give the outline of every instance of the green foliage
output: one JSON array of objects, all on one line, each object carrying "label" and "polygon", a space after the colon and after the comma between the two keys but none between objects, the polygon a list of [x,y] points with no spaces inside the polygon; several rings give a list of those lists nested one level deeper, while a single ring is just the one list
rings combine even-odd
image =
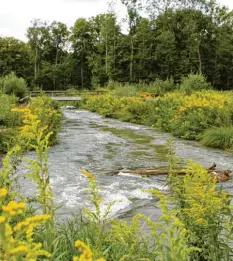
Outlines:
[{"label": "green foliage", "polygon": [[116,96],[123,97],[131,97],[138,96],[139,92],[137,89],[137,86],[129,84],[122,84],[118,83],[120,84],[114,84],[114,91],[113,91]]},{"label": "green foliage", "polygon": [[[195,91],[190,95],[184,95],[183,92],[177,90],[174,92],[169,92],[157,97],[153,98],[152,94],[148,92],[139,92],[141,97],[136,96],[132,97],[120,97],[116,96],[115,91],[109,93],[105,95],[90,95],[84,97],[80,106],[92,111],[97,112],[105,116],[140,124],[152,125],[169,132],[178,137],[191,140],[200,140],[202,134],[207,130],[213,127],[232,126],[232,93],[227,92],[205,91]],[[139,86],[144,90],[146,85],[144,84]],[[134,90],[138,89],[138,85],[134,85]],[[117,90],[119,85],[116,85]],[[142,96],[146,94],[148,96]]]},{"label": "green foliage", "polygon": [[33,113],[37,115],[37,116],[40,120],[42,126],[47,126],[47,128],[45,132],[46,135],[50,132],[52,132],[49,139],[50,144],[55,144],[57,141],[57,136],[60,126],[62,115],[57,102],[53,100],[49,97],[44,95],[34,98],[30,103],[29,107],[32,112]]},{"label": "green foliage", "polygon": [[218,110],[214,110],[207,107],[203,108],[199,107],[201,108],[195,107],[197,108],[191,108],[182,113],[177,117],[175,121],[172,122],[171,127],[171,132],[176,136],[186,139],[192,140],[199,139],[199,135],[212,126],[219,126],[221,123],[221,121],[218,121],[218,117],[216,117]]},{"label": "green foliage", "polygon": [[[112,12],[97,15],[88,19],[79,18],[75,22],[70,31],[64,23],[56,21],[50,23],[35,19],[27,30],[28,43],[24,43],[11,37],[5,38],[0,36],[0,77],[15,71],[17,76],[25,78],[29,86],[38,85],[45,89],[65,89],[69,84],[81,89],[86,88],[90,89],[105,85],[110,81],[125,83],[138,83],[143,82],[155,84],[156,79],[164,80],[173,78],[175,83],[179,83],[184,76],[197,74],[202,75],[212,84],[214,88],[228,90],[233,89],[232,44],[233,38],[232,19],[233,15],[231,11],[210,1],[187,1],[163,1],[147,0],[145,5],[140,1],[122,1],[128,10],[129,33],[122,33],[123,28],[117,21],[117,16]],[[186,92],[199,89],[203,86],[207,88],[202,80],[198,79],[194,87],[183,84]],[[161,94],[168,88],[164,86],[156,88],[156,93]],[[68,46],[73,47],[68,50]],[[113,10],[113,6],[109,9]]]},{"label": "green foliage", "polygon": [[163,95],[164,93],[174,91],[176,87],[173,79],[171,78],[172,79],[160,80],[162,79],[157,79],[154,81],[148,84],[144,84],[140,89],[143,91],[152,93],[155,96]]},{"label": "green foliage", "polygon": [[9,149],[13,147],[17,141],[17,139],[18,131],[16,129],[8,128],[3,128],[5,129],[0,129],[0,156],[2,152],[3,153],[7,153],[9,150]]},{"label": "green foliage", "polygon": [[12,37],[0,37],[0,77],[3,76],[10,74],[11,72],[15,72],[15,73],[18,77],[22,77],[27,80],[28,83],[32,82],[31,81],[31,76],[33,71],[32,64],[32,58],[29,46],[24,42],[19,40]]},{"label": "green foliage", "polygon": [[5,127],[11,127],[11,128],[19,124],[20,122],[20,116],[10,110],[15,107],[17,102],[17,100],[15,96],[11,96],[4,94],[0,94],[0,102],[1,106],[0,115],[0,128]]},{"label": "green foliage", "polygon": [[233,148],[233,127],[221,127],[219,128],[215,128],[207,129],[203,134],[201,137],[201,143],[207,146],[209,146],[222,149],[228,149],[232,150]]},{"label": "green foliage", "polygon": [[16,73],[11,73],[1,78],[0,79],[0,87],[3,93],[5,93],[9,95],[13,93],[16,97],[21,98],[25,97],[27,94],[27,86],[26,82],[23,78],[19,78],[14,74]]},{"label": "green foliage", "polygon": [[13,138],[17,137],[17,130],[14,128],[19,125],[21,121],[20,117],[17,113],[13,112],[12,111],[12,107],[13,109],[16,105],[17,100],[15,96],[11,96],[4,94],[0,94],[0,102],[1,106],[0,115],[0,153],[5,153],[14,145],[15,139]]},{"label": "green foliage", "polygon": [[204,76],[200,74],[190,74],[186,77],[183,77],[182,80],[180,87],[180,90],[184,92],[188,95],[192,93],[194,91],[205,90],[210,89],[210,85],[206,80],[205,76]]},{"label": "green foliage", "polygon": [[198,248],[198,251],[193,252],[190,256],[190,260],[214,261],[223,260],[231,260],[231,232],[229,225],[232,221],[231,204],[230,206],[231,195],[227,193],[227,192],[216,186],[216,180],[204,169],[197,163],[190,163],[186,171],[191,174],[183,177],[173,177],[172,181],[176,183],[173,187],[174,195],[174,200],[178,210],[178,216],[185,226],[190,236],[188,240],[189,245]]}]

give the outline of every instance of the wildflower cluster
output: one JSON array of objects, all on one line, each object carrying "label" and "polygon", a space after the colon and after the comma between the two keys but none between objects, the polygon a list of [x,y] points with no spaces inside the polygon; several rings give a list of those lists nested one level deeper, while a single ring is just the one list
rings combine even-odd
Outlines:
[{"label": "wildflower cluster", "polygon": [[[93,259],[93,254],[89,246],[86,245],[86,244],[79,240],[78,239],[75,243],[75,247],[79,250],[80,254],[81,254],[80,257],[76,256],[73,257],[73,261],[94,261]],[[97,259],[95,261],[105,261],[105,259],[101,258]]]},{"label": "wildflower cluster", "polygon": [[200,91],[194,92],[190,95],[183,95],[182,96],[180,92],[174,92],[165,94],[164,96],[159,98],[159,99],[164,101],[167,100],[171,100],[176,102],[180,104],[179,111],[179,112],[183,112],[190,108],[195,107],[201,107],[216,108],[214,107],[221,109],[225,106],[226,106],[232,103],[232,101],[231,96],[225,93],[218,92],[208,90],[210,91]]},{"label": "wildflower cluster", "polygon": [[3,188],[0,191],[0,208],[1,206],[0,215],[0,248],[1,246],[0,256],[1,260],[8,261],[36,261],[39,256],[43,256],[48,259],[51,255],[46,251],[42,249],[42,243],[35,243],[33,239],[33,230],[40,225],[50,219],[50,215],[45,215],[29,217],[15,224],[15,219],[13,218],[23,215],[25,212],[25,202],[19,202],[11,201],[7,204],[3,206],[2,202],[4,198],[8,193],[7,189]]},{"label": "wildflower cluster", "polygon": [[38,116],[32,113],[31,109],[27,108],[13,108],[12,111],[21,113],[22,115],[23,120],[23,124],[20,128],[20,136],[30,141],[34,141],[38,132],[39,128],[40,130],[40,135],[42,135],[42,134],[47,127],[41,129],[41,121],[38,117]]},{"label": "wildflower cluster", "polygon": [[190,175],[186,175],[182,178],[176,179],[176,185],[174,188],[174,196],[175,202],[178,207],[178,215],[184,224],[190,235],[189,242],[192,245],[196,246],[200,249],[200,253],[196,253],[196,258],[200,255],[204,255],[208,258],[204,260],[221,260],[221,256],[225,255],[229,249],[226,243],[227,242],[228,232],[231,233],[227,228],[228,222],[232,219],[230,201],[231,196],[225,191],[219,189],[216,185],[216,180],[208,174],[206,170],[201,167],[199,163],[191,163],[187,170]]},{"label": "wildflower cluster", "polygon": [[[48,171],[48,162],[49,142],[53,132],[49,130],[49,126],[44,124],[41,116],[43,109],[37,108],[18,108],[12,109],[22,114],[22,118],[23,124],[20,129],[20,135],[25,143],[26,143],[28,148],[33,148],[36,152],[37,158],[36,160],[30,159],[27,160],[29,163],[28,167],[30,170],[28,177],[32,178],[38,187],[37,194],[37,201],[42,205],[43,214],[49,214],[53,215],[54,210],[53,199],[53,195],[51,187],[49,182]],[[53,109],[45,109],[45,111],[52,113]]]}]

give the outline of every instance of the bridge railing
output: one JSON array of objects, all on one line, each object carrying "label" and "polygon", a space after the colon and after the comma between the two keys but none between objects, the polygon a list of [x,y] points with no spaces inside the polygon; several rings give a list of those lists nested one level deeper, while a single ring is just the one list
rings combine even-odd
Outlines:
[{"label": "bridge railing", "polygon": [[93,93],[94,94],[103,94],[109,92],[107,91],[99,90],[95,90],[91,91],[87,90],[74,92],[69,91],[65,91],[59,90],[60,91],[54,90],[50,90],[52,91],[30,91],[29,94],[30,97],[36,97],[41,95],[42,93],[52,97],[67,96],[65,97],[80,96],[85,93],[89,94]]}]

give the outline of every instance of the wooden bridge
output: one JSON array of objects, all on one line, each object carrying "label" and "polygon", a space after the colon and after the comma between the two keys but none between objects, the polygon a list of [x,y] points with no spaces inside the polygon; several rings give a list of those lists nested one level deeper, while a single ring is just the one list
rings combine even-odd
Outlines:
[{"label": "wooden bridge", "polygon": [[33,98],[39,96],[43,94],[47,95],[51,97],[51,99],[59,101],[79,101],[83,98],[80,97],[84,94],[102,94],[108,92],[108,91],[80,91],[75,92],[58,90],[52,90],[50,91],[30,91],[29,94],[29,98]]}]

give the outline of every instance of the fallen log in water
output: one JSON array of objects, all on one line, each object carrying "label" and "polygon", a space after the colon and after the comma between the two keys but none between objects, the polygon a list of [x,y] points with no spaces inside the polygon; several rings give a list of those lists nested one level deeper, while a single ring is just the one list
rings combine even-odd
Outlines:
[{"label": "fallen log in water", "polygon": [[[120,173],[126,173],[140,175],[167,175],[171,172],[169,170],[155,169],[136,169],[134,170],[112,170],[105,172],[105,174],[109,174],[116,175]],[[232,172],[229,170],[215,170],[216,166],[215,162],[212,166],[206,169],[209,174],[217,179],[218,182],[223,182],[228,180],[229,178],[229,174]],[[190,174],[190,172],[186,170],[174,170],[170,173],[176,175],[183,175]]]}]

